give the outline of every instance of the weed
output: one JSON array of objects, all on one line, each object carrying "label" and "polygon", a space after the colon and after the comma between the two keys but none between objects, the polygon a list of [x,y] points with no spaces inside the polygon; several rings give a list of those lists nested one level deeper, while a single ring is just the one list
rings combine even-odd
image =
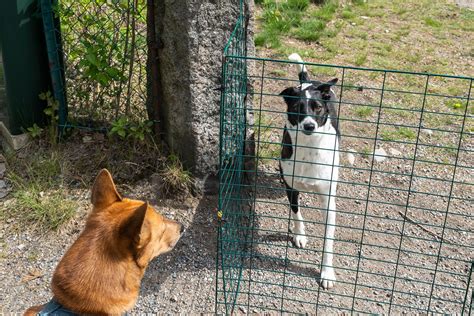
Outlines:
[{"label": "weed", "polygon": [[360,66],[366,63],[367,61],[367,52],[362,52],[357,54],[354,62],[356,66]]},{"label": "weed", "polygon": [[316,10],[311,13],[311,16],[327,22],[331,20],[333,17],[337,9],[338,5],[336,1],[327,1],[323,4],[324,5],[317,10]]},{"label": "weed", "polygon": [[373,111],[372,107],[366,106],[359,106],[361,107],[357,107],[355,111],[358,116],[362,118],[366,118],[371,116],[373,112]]},{"label": "weed", "polygon": [[445,104],[448,108],[456,110],[464,111],[464,110],[466,106],[466,101],[464,101],[460,99],[450,98],[445,101]]},{"label": "weed", "polygon": [[167,158],[163,169],[160,173],[162,177],[163,185],[162,187],[164,196],[167,196],[171,194],[180,193],[185,193],[189,192],[192,188],[194,184],[194,180],[190,172],[184,169],[183,165],[176,154],[170,154]]},{"label": "weed", "polygon": [[77,207],[76,202],[70,199],[68,192],[63,185],[62,174],[64,166],[61,158],[56,151],[46,154],[40,151],[32,156],[26,161],[22,162],[10,160],[9,164],[12,168],[7,175],[9,181],[13,186],[13,204],[7,211],[9,215],[15,217],[21,222],[38,224],[47,229],[55,230],[63,223],[69,220],[75,213]]},{"label": "weed", "polygon": [[109,135],[117,135],[122,138],[130,138],[135,141],[139,141],[143,142],[145,139],[145,137],[151,134],[153,122],[149,121],[144,121],[136,123],[129,121],[126,117],[122,117],[112,123],[112,127],[109,132]]},{"label": "weed", "polygon": [[321,36],[321,31],[325,28],[325,24],[323,21],[317,20],[306,20],[301,23],[301,24],[299,28],[294,32],[295,37],[302,40],[313,41],[317,41]]},{"label": "weed", "polygon": [[416,132],[412,129],[405,127],[399,127],[394,130],[382,130],[381,135],[382,139],[389,141],[411,140],[415,140],[417,136]]},{"label": "weed", "polygon": [[43,129],[39,127],[35,122],[34,125],[31,127],[27,128],[27,131],[29,135],[33,138],[39,138],[41,135],[43,131]]},{"label": "weed", "polygon": [[438,28],[442,26],[442,24],[441,22],[430,17],[425,17],[424,20],[425,25],[430,26],[436,28]]},{"label": "weed", "polygon": [[281,42],[278,33],[265,30],[265,31],[258,33],[254,38],[254,42],[256,46],[265,47],[269,48],[274,49],[281,47]]},{"label": "weed", "polygon": [[327,22],[331,20],[337,9],[337,2],[332,0],[327,2],[319,8],[312,10],[310,6],[309,0],[289,0],[282,2],[273,0],[256,1],[262,7],[263,12],[260,18],[262,22],[262,30],[255,37],[254,41],[256,46],[262,46],[273,49],[281,47],[281,36],[291,34],[300,40],[311,41],[315,41],[324,36],[331,37],[336,35],[338,31],[334,31],[323,32]]},{"label": "weed", "polygon": [[296,10],[303,11],[309,6],[309,0],[288,0],[287,3],[287,5],[288,9],[292,10]]},{"label": "weed", "polygon": [[362,148],[360,152],[361,156],[365,158],[369,158],[372,154],[372,150],[369,146],[365,146],[367,147]]},{"label": "weed", "polygon": [[348,19],[348,20],[352,19],[356,17],[356,14],[354,13],[349,9],[346,9],[342,11],[341,16],[344,19]]},{"label": "weed", "polygon": [[39,99],[47,101],[47,105],[44,111],[48,118],[48,129],[49,139],[50,143],[54,145],[57,144],[58,136],[58,116],[59,102],[52,96],[50,91],[46,92],[39,95]]},{"label": "weed", "polygon": [[27,223],[38,223],[49,229],[55,230],[63,223],[70,219],[74,215],[77,204],[68,198],[66,193],[63,191],[49,191],[47,195],[40,188],[30,185],[28,185],[16,190],[13,194],[15,201],[15,205],[12,211],[17,215],[16,217]]}]

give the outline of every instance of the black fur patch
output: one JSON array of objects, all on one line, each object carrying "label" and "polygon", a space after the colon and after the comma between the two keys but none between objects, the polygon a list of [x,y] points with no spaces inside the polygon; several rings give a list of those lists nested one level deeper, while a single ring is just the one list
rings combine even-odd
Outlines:
[{"label": "black fur patch", "polygon": [[282,143],[281,158],[284,159],[290,159],[293,153],[292,143],[291,138],[288,132],[286,127],[285,126],[283,134]]}]

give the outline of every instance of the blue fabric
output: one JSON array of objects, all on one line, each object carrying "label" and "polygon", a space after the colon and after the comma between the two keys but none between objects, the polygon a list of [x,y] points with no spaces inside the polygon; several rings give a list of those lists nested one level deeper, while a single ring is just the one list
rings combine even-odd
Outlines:
[{"label": "blue fabric", "polygon": [[53,299],[43,308],[43,310],[42,311],[38,313],[38,315],[43,316],[68,316],[79,315],[75,313],[68,310],[60,304]]}]

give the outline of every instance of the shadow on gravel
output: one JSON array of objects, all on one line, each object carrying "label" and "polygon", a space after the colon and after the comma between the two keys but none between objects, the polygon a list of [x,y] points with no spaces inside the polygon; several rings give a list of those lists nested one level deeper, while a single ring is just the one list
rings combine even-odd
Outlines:
[{"label": "shadow on gravel", "polygon": [[[194,210],[179,210],[183,213],[176,216],[175,218],[185,225],[186,229],[177,245],[170,253],[163,255],[152,261],[146,272],[142,281],[141,290],[141,295],[153,294],[157,295],[161,291],[170,291],[170,289],[161,287],[170,277],[175,279],[170,283],[182,283],[186,281],[187,285],[196,287],[200,285],[201,280],[189,279],[184,279],[178,276],[184,272],[190,272],[190,278],[194,277],[199,278],[208,277],[215,278],[216,230],[215,214],[218,201],[218,194],[208,194],[203,196]],[[191,217],[185,212],[192,212],[195,214]]]}]

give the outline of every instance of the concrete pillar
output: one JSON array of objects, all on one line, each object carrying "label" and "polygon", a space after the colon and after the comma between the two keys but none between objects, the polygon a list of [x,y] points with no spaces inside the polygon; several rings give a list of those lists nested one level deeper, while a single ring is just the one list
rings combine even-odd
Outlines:
[{"label": "concrete pillar", "polygon": [[155,22],[157,27],[159,72],[161,77],[161,93],[162,100],[160,107],[164,138],[171,150],[179,155],[184,164],[188,168],[198,177],[204,177],[216,174],[218,169],[219,145],[219,118],[221,71],[223,49],[233,29],[239,13],[239,0],[156,0]]}]

